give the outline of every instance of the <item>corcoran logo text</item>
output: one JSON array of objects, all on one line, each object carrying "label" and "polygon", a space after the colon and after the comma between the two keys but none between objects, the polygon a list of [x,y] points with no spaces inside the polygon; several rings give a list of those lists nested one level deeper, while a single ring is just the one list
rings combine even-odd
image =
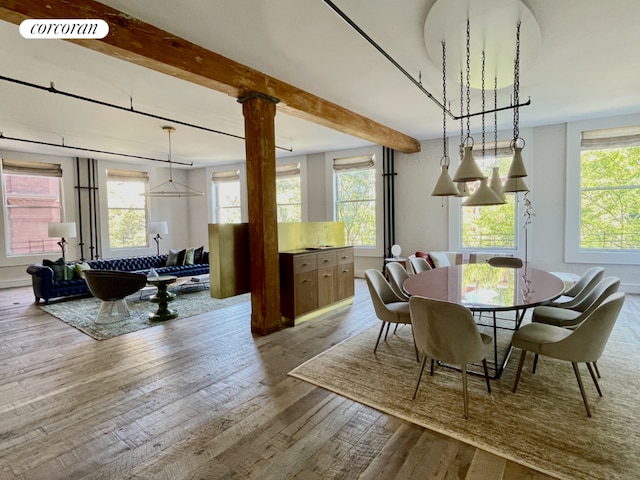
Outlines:
[{"label": "corcoran logo text", "polygon": [[19,28],[20,33],[24,38],[33,39],[100,39],[105,37],[109,31],[109,26],[106,21],[99,19],[29,19],[22,22]]}]

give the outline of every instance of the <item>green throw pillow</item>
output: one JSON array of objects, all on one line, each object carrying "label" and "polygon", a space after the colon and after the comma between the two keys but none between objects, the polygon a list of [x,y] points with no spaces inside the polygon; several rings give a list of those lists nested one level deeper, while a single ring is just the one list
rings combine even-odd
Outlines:
[{"label": "green throw pillow", "polygon": [[177,264],[178,252],[175,250],[170,249],[169,252],[166,263],[166,266],[174,266]]},{"label": "green throw pillow", "polygon": [[196,250],[192,247],[186,249],[185,256],[184,265],[193,265],[194,263],[194,250]]},{"label": "green throw pillow", "polygon": [[61,258],[55,261],[56,262],[46,259],[43,260],[43,265],[50,267],[53,271],[54,277],[54,283],[61,281],[65,279],[65,270],[66,268],[65,261]]},{"label": "green throw pillow", "polygon": [[84,271],[90,269],[91,269],[91,267],[88,263],[84,262],[80,262],[82,263],[75,263],[74,267],[77,277],[84,279]]}]

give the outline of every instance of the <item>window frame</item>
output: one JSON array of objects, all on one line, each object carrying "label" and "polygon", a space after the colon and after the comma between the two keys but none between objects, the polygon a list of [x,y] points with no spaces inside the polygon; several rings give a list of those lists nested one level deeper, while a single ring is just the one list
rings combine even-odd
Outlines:
[{"label": "window frame", "polygon": [[127,251],[136,251],[142,249],[147,249],[151,247],[150,237],[147,233],[150,215],[150,203],[148,197],[144,196],[144,230],[145,242],[141,245],[116,247],[111,245],[109,214],[112,208],[109,204],[109,190],[108,186],[110,179],[118,175],[110,176],[109,171],[124,172],[131,172],[132,183],[140,178],[141,183],[144,183],[144,191],[147,192],[149,190],[150,182],[148,171],[126,168],[126,164],[121,167],[105,167],[105,197],[106,223],[106,229],[107,235],[103,240],[106,244],[108,251],[120,254]]},{"label": "window frame", "polygon": [[[2,159],[20,164],[25,164],[25,169],[24,176],[45,177],[54,178],[58,178],[58,195],[59,201],[60,221],[65,221],[65,217],[64,178],[62,171],[63,167],[62,163],[57,161],[44,161],[38,158],[28,159],[20,158],[20,156],[12,155],[11,158],[2,157]],[[20,259],[28,257],[57,254],[59,253],[59,247],[55,245],[56,241],[53,240],[54,247],[49,250],[44,250],[40,252],[34,252],[22,253],[10,251],[10,243],[9,236],[10,232],[9,223],[9,212],[10,208],[7,204],[7,192],[5,187],[4,178],[5,172],[2,166],[3,162],[0,159],[0,170],[2,186],[2,214],[4,219],[3,226],[3,237],[5,258],[10,259]],[[38,175],[35,173],[30,173],[26,170],[32,170],[27,166],[29,163],[38,164],[51,164],[51,169],[60,171],[59,175]],[[21,173],[15,173],[17,176]]]},{"label": "window frame", "polygon": [[[454,251],[459,251],[465,254],[474,253],[491,253],[508,254],[525,259],[524,233],[522,228],[525,205],[523,192],[513,193],[515,197],[515,248],[501,247],[462,247],[462,208],[468,208],[461,205],[464,198],[458,197],[445,197],[451,199],[449,206],[449,224],[448,228],[449,238],[448,249]],[[530,190],[529,195],[530,200],[534,189],[532,179],[531,158],[532,145],[530,129],[521,129],[519,134],[526,144],[522,151],[522,159],[528,174],[525,180]],[[459,165],[460,159],[456,154],[456,163],[452,163],[449,170],[453,174]],[[498,139],[512,138],[513,135],[507,132],[498,132]],[[459,138],[449,137],[449,145],[458,145]],[[477,146],[477,151],[474,147],[474,157],[481,153],[481,145]],[[531,230],[530,226],[527,233],[529,246],[531,244]],[[488,141],[486,147],[489,152],[492,142]],[[535,211],[535,202],[533,207]]]},{"label": "window frame", "polygon": [[[284,206],[284,207],[291,206],[299,206],[300,214],[300,219],[295,222],[300,222],[304,221],[303,202],[303,190],[302,167],[301,162],[297,161],[291,162],[287,162],[284,159],[283,162],[276,165],[276,204],[277,211],[279,214],[279,207]],[[298,180],[300,192],[300,203],[278,203],[277,198],[277,184],[279,180],[289,179],[290,178],[297,178]],[[297,169],[297,173],[286,173],[286,171],[292,172]],[[282,222],[279,218],[277,222]]]},{"label": "window frame", "polygon": [[[245,216],[244,204],[246,203],[243,196],[243,185],[242,171],[235,166],[226,166],[229,168],[223,168],[217,169],[211,173],[210,177],[211,199],[211,213],[212,223],[217,224],[227,224],[228,222],[221,223],[218,218],[220,209],[230,208],[239,209],[240,213],[240,220],[232,223],[243,223]],[[222,207],[218,206],[218,183],[238,183],[238,188],[240,205],[237,207]],[[213,177],[217,174],[226,173],[237,172],[237,180],[216,181]]]},{"label": "window frame", "polygon": [[627,115],[629,116],[612,117],[573,122],[567,124],[566,142],[566,203],[565,212],[566,216],[565,229],[565,263],[613,264],[640,265],[640,251],[596,250],[580,250],[581,194],[581,136],[583,131],[606,129],[611,128],[628,127],[640,124],[640,115]]}]

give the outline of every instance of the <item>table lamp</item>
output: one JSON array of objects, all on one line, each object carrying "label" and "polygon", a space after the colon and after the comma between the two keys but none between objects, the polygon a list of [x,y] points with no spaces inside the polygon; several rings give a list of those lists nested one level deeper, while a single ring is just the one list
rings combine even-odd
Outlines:
[{"label": "table lamp", "polygon": [[159,242],[162,238],[160,234],[167,234],[168,230],[167,221],[160,221],[158,222],[150,222],[148,228],[148,234],[155,235],[152,239],[156,242],[157,248],[157,255],[160,255],[159,248]]},{"label": "table lamp", "polygon": [[50,222],[48,225],[48,237],[61,237],[61,240],[56,243],[60,246],[63,260],[66,262],[65,255],[66,246],[67,242],[65,237],[72,238],[76,238],[76,226],[75,222]]}]

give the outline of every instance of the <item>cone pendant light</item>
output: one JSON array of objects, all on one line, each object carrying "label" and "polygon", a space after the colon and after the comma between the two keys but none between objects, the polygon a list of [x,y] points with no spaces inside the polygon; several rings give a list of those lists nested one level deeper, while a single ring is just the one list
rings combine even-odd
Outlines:
[{"label": "cone pendant light", "polygon": [[469,197],[470,193],[465,182],[460,182],[458,183],[457,184],[457,188],[459,192],[456,196],[459,197]]},{"label": "cone pendant light", "polygon": [[466,146],[465,144],[464,149],[464,155],[461,163],[455,173],[453,180],[455,182],[465,182],[486,179],[486,177],[481,170],[475,161],[472,150],[474,145]]},{"label": "cone pendant light", "polygon": [[520,192],[528,192],[529,189],[523,177],[516,177],[512,178],[507,178],[504,184],[503,183],[502,191],[506,193],[507,192],[511,193]]},{"label": "cone pendant light", "polygon": [[[458,189],[454,183],[449,175],[448,168],[449,164],[448,157],[443,157],[441,161],[441,172],[439,177],[431,193],[431,196],[457,196],[459,193]],[[446,161],[442,161],[446,158]]]},{"label": "cone pendant light", "polygon": [[514,146],[513,145],[514,153],[512,161],[508,172],[507,177],[510,178],[527,177],[527,172],[523,160],[521,152],[522,152],[523,147]]},{"label": "cone pendant light", "polygon": [[502,184],[499,173],[499,167],[492,167],[492,174],[489,185],[492,190],[504,201],[506,197],[502,191]]},{"label": "cone pendant light", "polygon": [[498,205],[506,203],[489,187],[486,178],[481,179],[479,188],[468,198],[461,203],[462,206],[481,206]]}]

